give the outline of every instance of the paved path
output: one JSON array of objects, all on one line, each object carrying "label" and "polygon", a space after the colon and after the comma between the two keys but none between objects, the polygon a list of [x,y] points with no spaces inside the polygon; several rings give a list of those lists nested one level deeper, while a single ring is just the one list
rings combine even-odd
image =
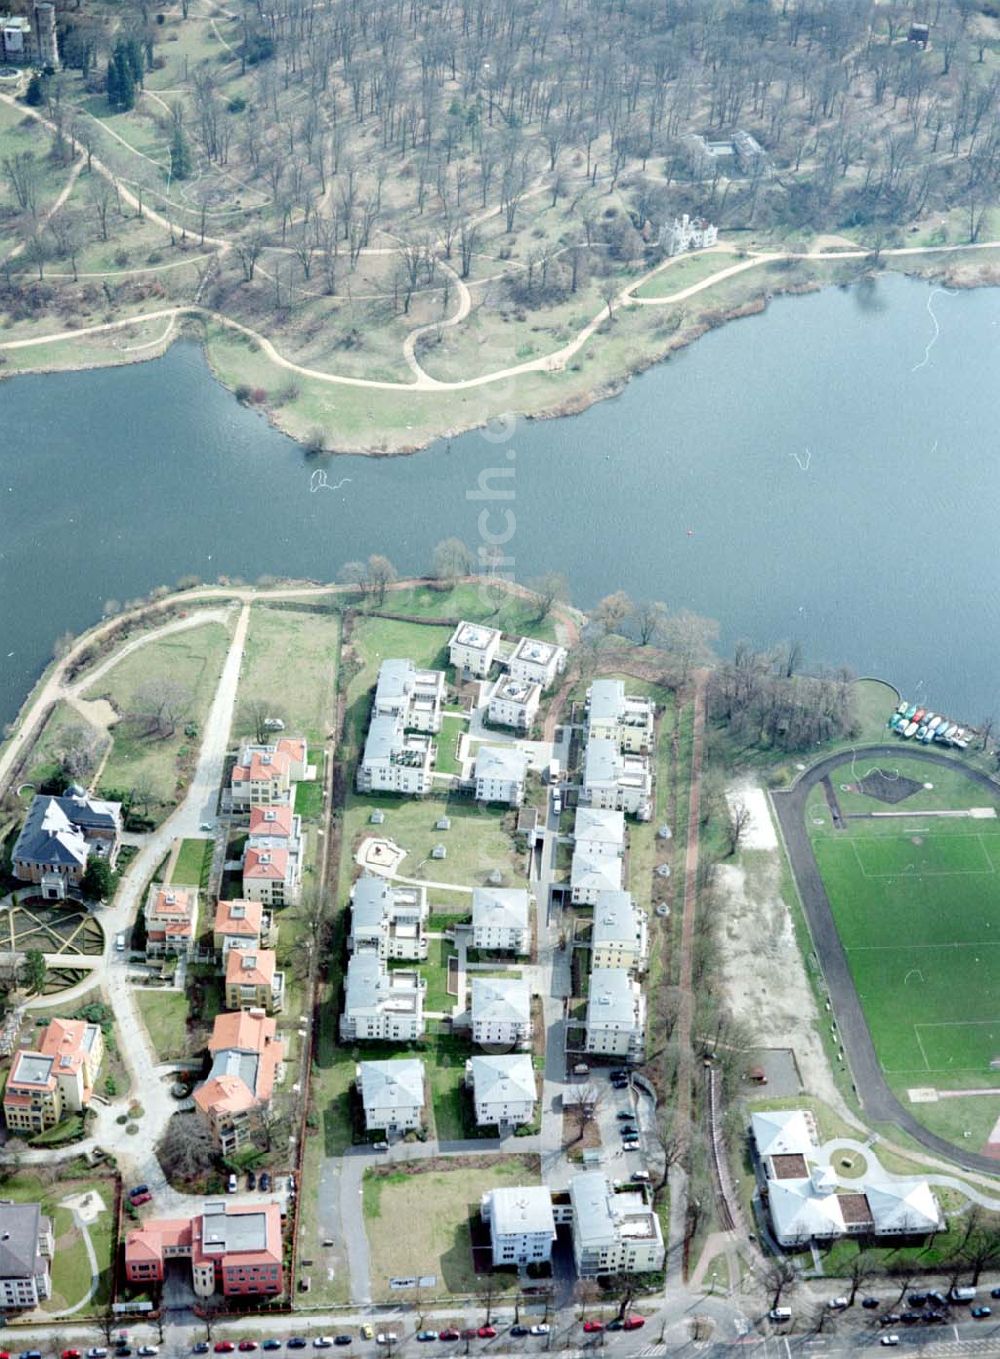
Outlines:
[{"label": "paved path", "polygon": [[[818,1150],[818,1156],[830,1167],[842,1189],[857,1190],[858,1177],[848,1177],[838,1173],[835,1154],[846,1150],[855,1152],[866,1161],[868,1168],[862,1179],[865,1184],[889,1184],[912,1181],[913,1173],[898,1174],[885,1169],[879,1159],[875,1148],[870,1141],[863,1142],[856,1139],[840,1137],[832,1139],[821,1145]],[[1000,1198],[987,1196],[970,1185],[951,1176],[931,1174],[924,1177],[932,1186],[954,1190],[991,1212],[1000,1212]]]},{"label": "paved path", "polygon": [[680,1002],[677,1023],[677,1042],[679,1058],[675,1128],[679,1136],[685,1139],[690,1135],[692,1093],[691,1086],[694,1076],[691,1048],[694,1010],[694,999],[692,991],[692,969],[695,913],[697,908],[700,816],[700,794],[705,722],[707,675],[700,670],[695,677],[692,755],[686,852],[679,977]]},{"label": "paved path", "polygon": [[[996,1176],[1000,1166],[995,1159],[960,1148],[926,1129],[892,1092],[883,1073],[818,867],[805,823],[805,808],[810,791],[830,772],[851,758],[851,752],[841,752],[822,759],[802,774],[791,789],[771,793],[772,803],[783,837],[815,949],[827,983],[858,1097],[870,1122],[894,1124],[906,1132],[922,1146],[963,1168]],[[898,744],[861,747],[857,753],[867,759],[915,760],[954,771],[960,768],[976,785],[987,790],[991,798],[1000,797],[1000,786],[985,774],[960,764],[949,756]]]}]

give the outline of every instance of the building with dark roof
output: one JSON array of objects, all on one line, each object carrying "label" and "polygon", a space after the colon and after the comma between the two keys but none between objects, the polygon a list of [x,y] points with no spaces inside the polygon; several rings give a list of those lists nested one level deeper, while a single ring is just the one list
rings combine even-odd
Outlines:
[{"label": "building with dark roof", "polygon": [[12,854],[13,875],[23,881],[39,885],[41,896],[48,900],[64,899],[70,887],[78,887],[84,875],[89,857],[93,855],[106,859],[114,868],[120,844],[122,827],[121,804],[91,798],[78,788],[72,788],[62,797],[41,794],[34,796]]},{"label": "building with dark roof", "polygon": [[50,1265],[54,1250],[51,1220],[41,1213],[39,1204],[0,1202],[0,1307],[3,1311],[31,1309],[51,1294]]}]

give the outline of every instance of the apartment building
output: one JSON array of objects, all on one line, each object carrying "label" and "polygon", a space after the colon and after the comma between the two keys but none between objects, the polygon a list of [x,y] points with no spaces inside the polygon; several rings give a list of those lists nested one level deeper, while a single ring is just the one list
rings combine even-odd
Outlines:
[{"label": "apartment building", "polygon": [[4,1118],[8,1129],[14,1134],[34,1134],[56,1125],[70,1113],[79,1113],[89,1105],[97,1082],[105,1050],[103,1034],[99,1025],[80,1020],[56,1018],[47,1025],[36,1050],[19,1050],[14,1054],[3,1097]]},{"label": "apartment building", "polygon": [[503,1186],[484,1193],[481,1200],[481,1217],[490,1225],[493,1268],[538,1264],[550,1261],[556,1234],[551,1192],[546,1185],[532,1186]]},{"label": "apartment building", "polygon": [[73,787],[63,796],[35,795],[12,851],[12,872],[17,879],[38,885],[44,900],[63,900],[71,889],[80,887],[90,855],[104,859],[114,868],[121,842],[122,825],[121,804],[89,797],[82,789]]},{"label": "apartment building", "polygon": [[588,1171],[573,1176],[569,1183],[575,1264],[580,1278],[588,1278],[604,1275],[645,1273],[662,1269],[665,1261],[665,1248],[656,1212],[647,1201],[644,1192],[631,1189],[616,1191],[603,1171]]},{"label": "apartment building", "polygon": [[528,764],[528,756],[514,745],[496,746],[483,746],[479,748],[475,758],[474,773],[476,787],[475,796],[478,801],[503,804],[517,807],[523,803]]},{"label": "apartment building", "polygon": [[534,1121],[538,1098],[536,1076],[531,1056],[525,1052],[493,1055],[475,1055],[465,1062],[465,1083],[471,1090],[478,1127],[496,1126],[501,1137],[517,1126],[530,1124]]},{"label": "apartment building", "polygon": [[351,891],[351,926],[348,942],[349,952],[373,951],[381,960],[399,960],[416,962],[426,959],[428,952],[426,928],[429,911],[426,887],[395,883],[373,874],[364,874],[354,884]]},{"label": "apartment building", "polygon": [[648,955],[648,919],[646,913],[637,905],[628,891],[598,891],[594,907],[591,940],[591,967],[595,969],[624,969],[635,974],[644,971]]},{"label": "apartment building", "polygon": [[367,1131],[398,1135],[418,1128],[422,1125],[425,1100],[425,1074],[423,1062],[418,1059],[399,1058],[386,1060],[361,1062],[356,1069],[356,1083],[363,1107]]},{"label": "apartment building", "polygon": [[125,1272],[128,1283],[146,1286],[164,1282],[166,1263],[170,1258],[190,1260],[193,1292],[202,1299],[221,1291],[224,1296],[264,1296],[281,1294],[284,1290],[282,1239],[280,1207],[275,1201],[241,1207],[216,1201],[206,1202],[203,1213],[180,1219],[152,1219],[127,1232],[125,1243]]},{"label": "apartment building", "polygon": [[531,1035],[531,995],[528,980],[521,978],[489,978],[472,975],[471,984],[471,1020],[473,1041],[480,1046],[497,1046],[510,1047],[528,1042]]},{"label": "apartment building", "polygon": [[508,671],[512,678],[526,683],[538,685],[543,690],[550,687],[565,669],[567,661],[567,650],[561,646],[522,636],[508,661]]},{"label": "apartment building", "polygon": [[343,1042],[368,1039],[403,1042],[412,1041],[424,1036],[425,1022],[423,1014],[425,982],[418,972],[407,969],[389,970],[374,952],[359,952],[349,959],[345,983],[345,1002],[340,1021],[340,1035]]},{"label": "apartment building", "polygon": [[487,700],[487,715],[489,722],[499,726],[508,727],[523,733],[529,731],[534,724],[537,716],[542,692],[540,686],[531,682],[515,678],[507,674],[501,674],[490,689]]},{"label": "apartment building", "polygon": [[449,662],[463,675],[482,679],[487,677],[497,656],[502,634],[499,630],[461,620],[457,626],[449,642]]},{"label": "apartment building", "polygon": [[643,820],[650,820],[652,813],[652,778],[649,762],[643,755],[623,754],[612,739],[595,737],[588,741],[585,753],[581,800],[593,808],[622,811]]},{"label": "apartment building", "polygon": [[358,791],[365,794],[384,792],[422,797],[431,791],[433,766],[437,749],[428,736],[406,732],[402,715],[374,715],[369,726],[363,753],[358,765],[356,780]]},{"label": "apartment building", "polygon": [[644,1058],[646,1006],[642,986],[623,968],[595,968],[591,972],[586,1018],[586,1051],[591,1054],[617,1057],[632,1061],[640,1061]]},{"label": "apartment building", "polygon": [[262,1009],[269,1014],[279,1013],[284,1007],[284,973],[277,970],[277,959],[274,949],[258,948],[254,949],[230,949],[225,958],[225,996],[227,1009],[233,1010]]},{"label": "apartment building", "polygon": [[231,774],[230,790],[233,811],[246,812],[252,807],[289,804],[294,800],[293,784],[306,778],[308,773],[307,744],[303,738],[283,738],[273,744],[260,745],[246,744],[241,748]]},{"label": "apartment building", "polygon": [[446,689],[445,674],[441,671],[417,668],[410,659],[386,659],[380,666],[371,716],[401,717],[405,729],[431,734],[439,733]]},{"label": "apartment building", "polygon": [[242,869],[242,887],[244,899],[262,902],[266,905],[277,907],[294,904],[299,900],[304,856],[304,841],[301,828],[301,816],[295,814],[291,804],[251,807],[249,833],[244,849]]},{"label": "apartment building", "polygon": [[587,739],[609,739],[622,751],[639,754],[648,752],[653,748],[655,728],[655,707],[652,701],[644,697],[626,694],[624,681],[612,679],[597,679],[590,685],[587,696]]},{"label": "apartment building", "polygon": [[42,1214],[39,1204],[4,1202],[0,1204],[0,1306],[4,1313],[34,1309],[51,1294],[51,1264],[54,1254],[54,1242],[51,1218]]},{"label": "apartment building", "polygon": [[267,1016],[262,1009],[216,1015],[208,1048],[212,1061],[208,1077],[194,1092],[195,1106],[209,1122],[215,1144],[223,1156],[229,1156],[252,1144],[259,1110],[268,1106],[281,1075],[285,1052],[283,1042],[277,1037],[276,1020]]},{"label": "apartment building", "polygon": [[213,949],[220,962],[225,963],[227,955],[231,949],[255,950],[261,948],[273,947],[273,929],[272,918],[261,902],[242,899],[218,901],[213,924]]},{"label": "apartment building", "polygon": [[194,886],[154,884],[150,886],[145,905],[146,958],[156,958],[171,954],[178,956],[190,956],[196,941],[199,898],[198,889]]},{"label": "apartment building", "polygon": [[473,890],[472,905],[472,944],[475,949],[483,951],[496,951],[524,955],[530,954],[531,947],[530,901],[527,890],[486,887],[478,887]]}]

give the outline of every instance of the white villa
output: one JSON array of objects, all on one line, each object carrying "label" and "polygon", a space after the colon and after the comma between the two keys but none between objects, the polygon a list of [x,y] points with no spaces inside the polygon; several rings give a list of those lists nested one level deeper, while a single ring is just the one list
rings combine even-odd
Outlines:
[{"label": "white villa", "polygon": [[664,227],[661,237],[661,242],[668,256],[674,256],[690,251],[710,248],[716,244],[718,237],[718,228],[703,218],[692,219],[685,213],[679,218],[675,217],[670,227]]},{"label": "white villa", "polygon": [[591,966],[596,969],[624,969],[631,972],[642,972],[646,964],[648,952],[648,918],[627,891],[600,891],[594,905],[591,941]]},{"label": "white villa", "polygon": [[474,772],[476,787],[475,797],[478,801],[503,803],[512,806],[520,806],[523,802],[528,764],[528,756],[514,746],[483,746],[479,748],[475,760]]},{"label": "white villa", "polygon": [[400,883],[393,883],[377,875],[365,874],[355,882],[351,892],[351,929],[348,938],[348,950],[352,953],[372,950],[381,960],[401,960],[417,962],[427,959],[428,949],[426,927],[429,911],[426,887]]},{"label": "white villa", "polygon": [[644,1054],[646,1006],[642,986],[623,968],[594,968],[591,973],[586,1020],[586,1051],[591,1054],[620,1057],[632,1061],[641,1060]]},{"label": "white villa", "polygon": [[626,695],[624,681],[612,679],[597,679],[591,684],[587,696],[587,740],[598,738],[612,740],[623,752],[642,753],[648,751],[653,745],[655,726],[655,706],[648,698]]},{"label": "white villa", "polygon": [[540,686],[536,683],[515,678],[508,674],[501,674],[495,682],[488,695],[487,715],[490,722],[500,726],[509,727],[522,732],[530,730],[537,715],[542,692]]},{"label": "white villa", "polygon": [[471,1016],[473,1041],[480,1046],[494,1045],[511,1047],[525,1042],[531,1037],[531,995],[528,980],[521,978],[486,978],[473,975],[471,982]]},{"label": "white villa", "polygon": [[574,905],[595,905],[599,894],[604,891],[615,892],[622,888],[625,839],[625,821],[623,812],[582,805],[577,808],[574,826],[574,850],[571,865],[571,898]]},{"label": "white villa", "polygon": [[364,751],[357,770],[357,788],[360,793],[388,792],[422,796],[430,792],[432,784],[432,769],[436,753],[435,745],[427,735],[406,733],[402,714],[374,715],[369,726]]},{"label": "white villa", "polygon": [[366,1130],[392,1134],[401,1134],[421,1126],[425,1097],[425,1075],[423,1062],[418,1059],[401,1058],[375,1061],[363,1061],[356,1068],[357,1086],[364,1110]]},{"label": "white villa", "polygon": [[622,753],[614,741],[606,738],[591,738],[586,747],[581,800],[595,808],[619,810],[646,821],[652,817],[652,780],[648,758],[643,756]]},{"label": "white villa", "polygon": [[404,728],[430,734],[439,733],[445,692],[445,672],[428,669],[417,669],[410,659],[386,659],[380,665],[372,712],[373,716],[401,717]]},{"label": "white villa", "polygon": [[466,1061],[466,1084],[471,1087],[476,1116],[477,1127],[496,1126],[502,1136],[511,1128],[533,1122],[538,1098],[535,1073],[531,1056],[525,1052],[499,1055],[475,1055]]},{"label": "white villa", "polygon": [[527,683],[539,685],[542,690],[547,689],[565,669],[567,661],[567,651],[564,647],[522,636],[507,663],[511,678]]},{"label": "white villa", "polygon": [[493,1266],[522,1266],[549,1261],[556,1234],[551,1192],[546,1185],[528,1187],[503,1186],[483,1194],[481,1201],[481,1216],[490,1226]]},{"label": "white villa", "polygon": [[340,1035],[343,1042],[368,1039],[404,1042],[421,1038],[426,1030],[423,1013],[425,982],[418,972],[407,970],[388,970],[375,953],[361,951],[349,959],[345,984],[345,1002],[340,1021]]},{"label": "white villa", "polygon": [[497,656],[502,636],[500,630],[461,620],[457,626],[449,642],[449,662],[459,671],[476,678],[487,678]]},{"label": "white villa", "polygon": [[479,887],[473,890],[472,911],[472,944],[475,949],[487,951],[499,951],[524,955],[530,953],[531,937],[529,896],[526,889]]}]

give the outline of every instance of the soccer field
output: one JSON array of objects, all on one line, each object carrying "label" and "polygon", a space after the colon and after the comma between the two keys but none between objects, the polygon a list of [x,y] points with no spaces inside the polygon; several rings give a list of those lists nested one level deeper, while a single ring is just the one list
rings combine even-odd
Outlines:
[{"label": "soccer field", "polygon": [[1000,820],[936,819],[915,808],[912,818],[849,819],[838,832],[829,823],[809,827],[817,862],[882,1066],[890,1080],[902,1078],[911,1086],[1000,1086],[1000,1071],[990,1068],[1000,1057]]}]

